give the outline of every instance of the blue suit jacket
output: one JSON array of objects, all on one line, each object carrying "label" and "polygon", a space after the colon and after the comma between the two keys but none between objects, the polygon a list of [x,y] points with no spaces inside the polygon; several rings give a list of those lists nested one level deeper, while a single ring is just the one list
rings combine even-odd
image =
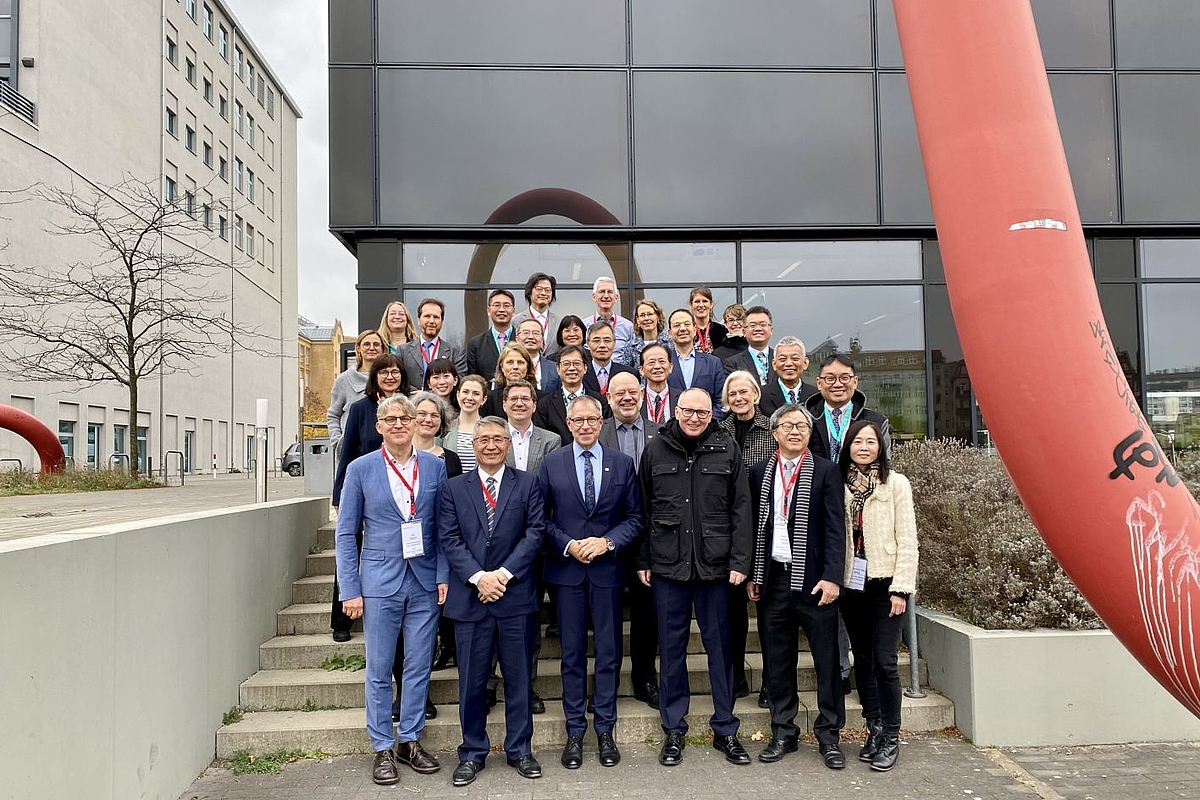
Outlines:
[{"label": "blue suit jacket", "polygon": [[[713,402],[714,419],[720,420],[726,415],[721,406],[721,396],[724,382],[726,377],[723,364],[717,357],[695,350],[695,362],[691,388],[701,388],[709,394]],[[667,380],[668,386],[681,391],[688,388],[685,384],[678,358],[672,353],[672,370]]]},{"label": "blue suit jacket", "polygon": [[561,381],[557,373],[557,364],[544,354],[539,362],[540,378],[540,386],[539,393],[542,394],[552,393],[561,389]]},{"label": "blue suit jacket", "polygon": [[[403,520],[389,485],[388,466],[378,449],[356,459],[348,467],[342,492],[335,538],[337,573],[340,596],[343,600],[359,597],[389,597],[399,590],[407,570],[411,569],[423,588],[434,592],[437,583],[448,583],[449,569],[438,545],[437,526],[439,492],[446,480],[446,470],[441,458],[417,450],[419,481],[417,500],[417,517],[421,520],[425,555],[411,559],[403,558],[401,527]],[[363,531],[361,558],[356,543],[356,534],[361,524]]]},{"label": "blue suit jacket", "polygon": [[[488,614],[499,617],[535,612],[538,608],[537,583],[532,564],[542,546],[545,529],[545,517],[542,498],[535,477],[517,469],[506,466],[497,499],[495,530],[488,545],[487,512],[478,469],[471,470],[446,482],[441,494],[438,521],[438,539],[450,568],[449,590],[444,612],[449,618],[464,621],[478,621]],[[476,587],[469,583],[469,578],[480,570],[493,571],[503,567],[513,575],[504,595],[496,602],[484,604],[479,600]]]},{"label": "blue suit jacket", "polygon": [[[545,502],[547,518],[546,555],[544,574],[547,581],[558,585],[579,585],[586,577],[597,586],[616,587],[624,584],[624,550],[639,537],[643,526],[640,490],[633,460],[618,450],[602,446],[599,501],[590,514],[586,511],[576,472],[574,446],[565,446],[546,455],[539,468],[538,481]],[[608,536],[617,549],[587,565],[563,553],[572,540]]]}]

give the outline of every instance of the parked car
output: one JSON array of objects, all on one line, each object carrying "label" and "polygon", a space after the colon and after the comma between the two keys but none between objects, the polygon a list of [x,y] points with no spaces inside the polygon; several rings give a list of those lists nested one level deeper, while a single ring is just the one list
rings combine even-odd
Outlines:
[{"label": "parked car", "polygon": [[282,463],[283,469],[290,475],[294,477],[299,477],[302,473],[302,442],[295,442],[288,447],[283,456]]}]

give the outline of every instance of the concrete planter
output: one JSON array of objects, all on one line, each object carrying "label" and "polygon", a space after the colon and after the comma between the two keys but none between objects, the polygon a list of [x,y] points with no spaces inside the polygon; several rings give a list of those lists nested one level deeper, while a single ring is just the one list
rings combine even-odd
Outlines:
[{"label": "concrete planter", "polygon": [[1136,661],[1108,630],[1067,631],[1042,629],[1027,631],[994,631],[975,627],[952,616],[922,608],[918,610],[918,634],[921,657],[927,661],[930,685],[954,701],[957,727],[975,743],[984,746],[1074,745],[1152,741],[1200,740],[1200,721],[1174,700]]}]

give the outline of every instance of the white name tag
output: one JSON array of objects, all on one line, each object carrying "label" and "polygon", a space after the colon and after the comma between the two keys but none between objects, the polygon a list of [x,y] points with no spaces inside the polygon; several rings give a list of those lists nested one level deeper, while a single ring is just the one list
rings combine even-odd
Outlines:
[{"label": "white name tag", "polygon": [[420,557],[424,555],[424,543],[422,523],[418,518],[403,523],[401,528],[403,557],[409,559]]},{"label": "white name tag", "polygon": [[847,588],[860,591],[864,590],[867,573],[867,559],[859,557],[854,557],[852,563],[852,570],[850,579],[847,585]]}]

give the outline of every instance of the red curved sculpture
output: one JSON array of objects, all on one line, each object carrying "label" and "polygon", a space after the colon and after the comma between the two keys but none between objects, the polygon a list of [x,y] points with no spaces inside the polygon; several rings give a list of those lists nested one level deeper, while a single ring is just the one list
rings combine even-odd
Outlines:
[{"label": "red curved sculpture", "polygon": [[1200,509],[1162,452],[1125,379],[1102,316],[1029,2],[895,0],[894,6],[953,312],[974,387],[1000,454],[1032,518],[1057,559],[1111,630],[1157,680],[1193,713],[1200,717],[1200,658],[1195,637],[1200,631]]},{"label": "red curved sculpture", "polygon": [[35,417],[14,407],[0,404],[0,428],[11,430],[21,436],[33,446],[38,454],[41,465],[41,474],[45,475],[65,470],[66,458],[62,446],[54,432]]}]

